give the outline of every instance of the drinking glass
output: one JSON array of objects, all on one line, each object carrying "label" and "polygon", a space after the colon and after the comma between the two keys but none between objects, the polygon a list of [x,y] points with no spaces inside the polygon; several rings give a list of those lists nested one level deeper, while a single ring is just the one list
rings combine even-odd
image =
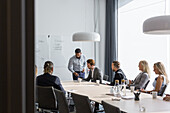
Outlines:
[{"label": "drinking glass", "polygon": [[139,104],[139,111],[141,112],[145,112],[146,110],[146,108],[141,104]]},{"label": "drinking glass", "polygon": [[79,84],[82,80],[81,78],[78,78],[78,79]]},{"label": "drinking glass", "polygon": [[100,84],[100,80],[96,80],[96,84],[99,85]]},{"label": "drinking glass", "polygon": [[152,91],[152,95],[153,99],[157,98],[157,91]]},{"label": "drinking glass", "polygon": [[135,86],[130,86],[131,93],[132,92],[134,92],[135,88]]}]

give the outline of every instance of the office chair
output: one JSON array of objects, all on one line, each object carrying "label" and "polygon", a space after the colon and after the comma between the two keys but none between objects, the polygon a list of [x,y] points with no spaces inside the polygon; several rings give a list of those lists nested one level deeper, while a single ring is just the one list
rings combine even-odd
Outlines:
[{"label": "office chair", "polygon": [[108,81],[109,76],[107,75],[103,75],[103,80]]},{"label": "office chair", "polygon": [[103,101],[102,100],[102,104],[104,108],[105,112],[106,113],[121,113],[120,109],[117,107],[110,105],[110,104]]},{"label": "office chair", "polygon": [[75,104],[76,109],[76,113],[93,113],[92,110],[90,103],[90,101],[88,97],[86,96],[81,95],[73,93],[72,94],[73,100]]},{"label": "office chair", "polygon": [[69,113],[69,107],[64,93],[61,91],[57,89],[54,89],[57,99],[58,105],[59,113]]},{"label": "office chair", "polygon": [[57,105],[56,94],[55,96],[54,88],[52,86],[46,87],[40,86],[36,86],[37,94],[37,98],[38,108],[43,112],[56,112],[56,113],[58,112]]},{"label": "office chair", "polygon": [[147,85],[149,84],[150,80],[148,80],[143,89],[146,89]]},{"label": "office chair", "polygon": [[167,87],[167,84],[165,84],[161,91],[161,92],[158,93],[158,96],[163,96],[165,91]]}]

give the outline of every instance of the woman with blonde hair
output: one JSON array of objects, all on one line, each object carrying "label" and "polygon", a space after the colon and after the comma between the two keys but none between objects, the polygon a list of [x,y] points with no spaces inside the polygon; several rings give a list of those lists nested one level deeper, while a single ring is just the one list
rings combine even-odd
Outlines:
[{"label": "woman with blonde hair", "polygon": [[148,81],[150,77],[150,71],[149,66],[147,62],[148,61],[143,60],[141,61],[140,61],[138,66],[140,71],[141,71],[137,76],[134,81],[130,81],[131,85],[134,85],[135,87],[135,89],[143,89]]},{"label": "woman with blonde hair", "polygon": [[157,91],[159,96],[160,94],[161,93],[164,86],[165,85],[169,83],[168,77],[166,72],[165,69],[164,65],[160,62],[156,62],[158,63],[155,63],[153,67],[155,69],[152,71],[156,72],[154,73],[158,75],[158,77],[156,77],[153,83],[154,90],[150,91],[144,91],[144,90],[141,92],[145,92],[149,93],[153,91]]}]

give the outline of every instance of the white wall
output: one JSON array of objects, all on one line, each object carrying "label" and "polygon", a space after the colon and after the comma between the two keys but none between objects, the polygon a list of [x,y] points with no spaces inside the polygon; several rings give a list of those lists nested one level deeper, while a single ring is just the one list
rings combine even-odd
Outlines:
[{"label": "white wall", "polygon": [[[94,1],[92,0],[36,0],[35,3],[35,26],[36,32],[35,30],[36,40],[35,49],[40,48],[38,44],[37,45],[37,41],[47,37],[48,35],[60,37],[60,38],[62,42],[61,47],[62,51],[60,52],[62,57],[63,58],[60,57],[63,62],[63,64],[59,64],[55,67],[56,61],[54,64],[54,75],[55,75],[59,76],[61,80],[72,80],[72,77],[71,72],[69,72],[67,68],[68,62],[70,57],[74,55],[74,50],[78,47],[82,48],[82,52],[87,58],[94,58],[94,43],[92,42],[72,42],[72,34],[79,31],[94,31]],[[101,42],[96,43],[103,53],[104,49],[102,45],[104,40],[105,35],[104,34],[104,26],[105,17],[103,13],[105,13],[105,0],[101,0],[100,3],[100,7],[104,9],[101,10],[100,17],[103,19],[99,19],[102,24],[100,25],[99,32],[101,32]],[[42,65],[45,61],[46,60],[53,60],[51,59],[46,59],[40,63],[39,59],[41,60],[36,53],[35,60],[36,60],[36,64],[38,67],[38,74],[42,74],[43,72],[43,65]],[[104,60],[101,56],[96,59],[100,59],[102,65]],[[48,52],[42,50],[43,54],[48,54]],[[40,45],[45,48],[47,46],[45,45]],[[104,67],[102,67],[103,71]]]},{"label": "white wall", "polygon": [[106,0],[99,0],[100,2],[100,9],[99,7],[100,11],[99,9],[100,14],[99,19],[99,30],[101,38],[101,40],[99,44],[98,45],[98,53],[99,59],[98,57],[99,62],[98,60],[99,64],[100,69],[103,71],[104,74],[105,62],[105,21],[106,17],[105,19],[106,15]]}]

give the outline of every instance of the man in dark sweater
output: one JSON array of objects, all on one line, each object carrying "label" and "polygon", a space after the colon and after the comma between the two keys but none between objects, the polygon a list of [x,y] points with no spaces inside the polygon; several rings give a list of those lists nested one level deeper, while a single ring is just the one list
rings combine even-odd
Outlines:
[{"label": "man in dark sweater", "polygon": [[115,75],[112,82],[111,81],[111,85],[115,85],[115,80],[119,80],[119,84],[121,84],[121,81],[122,79],[127,80],[126,77],[126,76],[122,70],[120,68],[120,63],[117,61],[113,61],[112,64],[112,69],[115,73]]}]

